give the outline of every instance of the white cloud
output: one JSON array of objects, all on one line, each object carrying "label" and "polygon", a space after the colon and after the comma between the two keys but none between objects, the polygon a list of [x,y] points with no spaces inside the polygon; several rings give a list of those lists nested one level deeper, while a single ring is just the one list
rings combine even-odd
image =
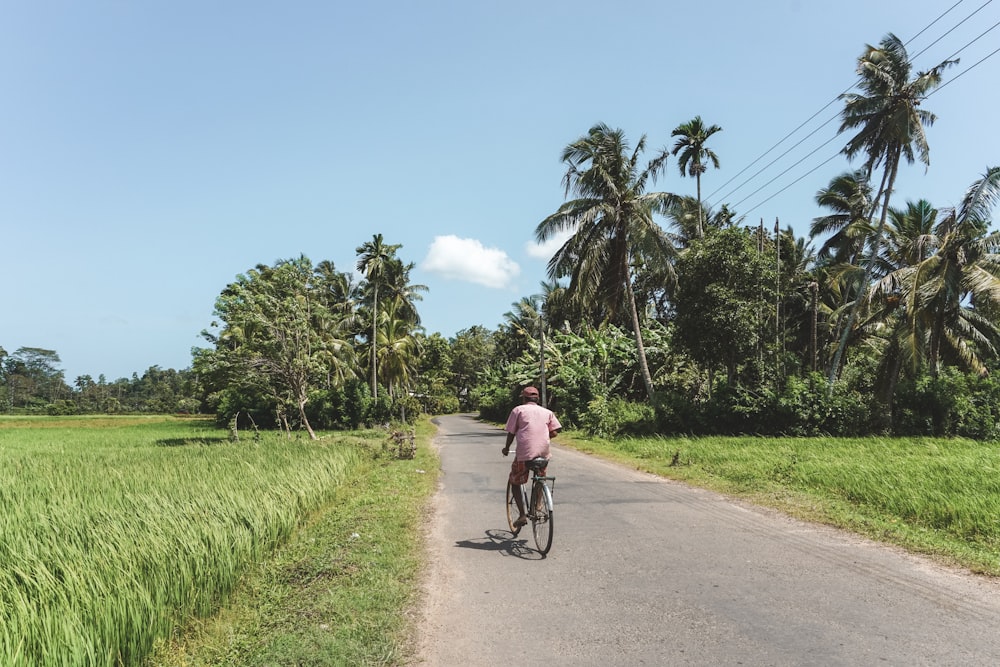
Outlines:
[{"label": "white cloud", "polygon": [[558,233],[543,243],[529,242],[525,244],[525,250],[529,256],[538,259],[548,261],[563,244],[575,233],[576,229],[567,229]]},{"label": "white cloud", "polygon": [[446,278],[470,282],[493,288],[505,288],[520,274],[520,267],[500,249],[484,247],[480,241],[473,239],[465,239],[452,235],[435,237],[421,266],[423,270],[441,275]]}]

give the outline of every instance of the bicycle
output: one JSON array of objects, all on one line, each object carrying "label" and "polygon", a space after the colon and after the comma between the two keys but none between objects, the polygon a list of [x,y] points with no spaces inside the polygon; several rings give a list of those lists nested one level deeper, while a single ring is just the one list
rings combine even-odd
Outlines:
[{"label": "bicycle", "polygon": [[519,514],[515,493],[521,493],[522,505],[526,511],[527,518],[531,522],[534,539],[539,552],[544,555],[551,549],[553,534],[553,493],[555,477],[542,475],[540,471],[546,468],[548,460],[540,457],[525,462],[526,467],[532,470],[530,503],[526,489],[528,484],[514,486],[508,479],[506,494],[506,508],[509,527],[515,538],[519,533],[521,526],[514,526]]}]

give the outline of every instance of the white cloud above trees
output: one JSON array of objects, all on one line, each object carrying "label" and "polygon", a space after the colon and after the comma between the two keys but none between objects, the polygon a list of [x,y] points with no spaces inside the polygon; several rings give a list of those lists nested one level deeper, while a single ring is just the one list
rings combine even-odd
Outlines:
[{"label": "white cloud above trees", "polygon": [[510,286],[520,273],[520,267],[503,250],[486,247],[476,239],[460,238],[454,235],[436,236],[421,264],[421,269],[441,276],[445,278],[470,282],[492,288],[500,289]]}]

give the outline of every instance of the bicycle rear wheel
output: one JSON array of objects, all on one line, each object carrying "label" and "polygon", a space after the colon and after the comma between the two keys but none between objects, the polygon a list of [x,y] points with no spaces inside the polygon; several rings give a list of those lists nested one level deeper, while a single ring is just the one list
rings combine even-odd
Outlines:
[{"label": "bicycle rear wheel", "polygon": [[536,482],[532,488],[531,511],[533,535],[538,551],[543,555],[548,553],[552,546],[553,532],[553,502],[550,488],[543,482]]},{"label": "bicycle rear wheel", "polygon": [[506,492],[506,510],[509,528],[513,535],[517,536],[520,530],[521,526],[515,526],[515,522],[520,515],[516,501],[515,493],[519,493],[523,494],[523,487],[520,485],[513,485],[508,481]]}]

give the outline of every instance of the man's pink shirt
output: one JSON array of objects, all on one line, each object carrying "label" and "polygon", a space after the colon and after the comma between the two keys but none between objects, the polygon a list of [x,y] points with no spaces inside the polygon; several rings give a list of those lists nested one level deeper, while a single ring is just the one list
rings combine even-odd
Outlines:
[{"label": "man's pink shirt", "polygon": [[524,461],[539,457],[549,457],[550,443],[549,432],[560,429],[561,425],[553,412],[535,403],[528,402],[516,407],[511,411],[505,426],[505,432],[516,435],[516,460]]}]

